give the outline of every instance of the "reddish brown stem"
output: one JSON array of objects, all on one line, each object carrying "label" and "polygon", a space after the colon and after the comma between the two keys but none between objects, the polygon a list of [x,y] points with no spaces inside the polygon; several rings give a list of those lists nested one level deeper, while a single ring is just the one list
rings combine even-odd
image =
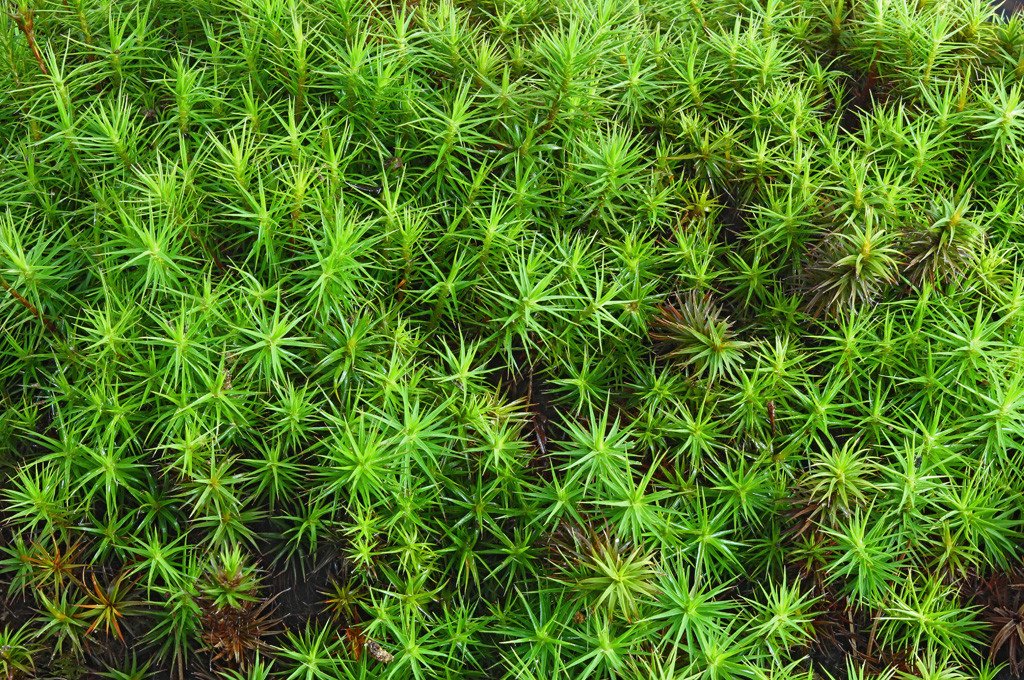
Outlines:
[{"label": "reddish brown stem", "polygon": [[25,36],[26,40],[41,71],[44,75],[48,75],[48,70],[38,45],[36,38],[34,24],[34,11],[26,7],[24,8],[19,8],[16,12],[12,13],[12,17],[18,27]]},{"label": "reddish brown stem", "polygon": [[875,617],[871,628],[867,646],[866,656],[870,657],[872,653],[875,643],[877,631],[881,619],[882,613],[881,610]]},{"label": "reddish brown stem", "polygon": [[215,265],[220,273],[225,272],[225,268],[218,255],[216,248],[210,247],[189,227],[189,235],[196,241],[211,255]]},{"label": "reddish brown stem", "polygon": [[0,285],[18,302],[43,323],[49,332],[55,335],[57,334],[57,330],[54,324],[50,321],[27,299],[12,287],[4,280],[0,277]]}]

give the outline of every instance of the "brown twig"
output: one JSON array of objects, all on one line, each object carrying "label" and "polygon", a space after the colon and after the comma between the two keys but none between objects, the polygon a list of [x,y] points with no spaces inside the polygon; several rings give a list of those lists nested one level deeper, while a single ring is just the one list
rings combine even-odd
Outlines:
[{"label": "brown twig", "polygon": [[851,649],[855,655],[857,652],[857,648],[856,631],[852,609],[847,609],[847,614],[849,629],[850,641]]},{"label": "brown twig", "polygon": [[41,71],[44,75],[48,75],[48,71],[43,58],[36,39],[34,23],[34,11],[26,5],[24,5],[11,13],[11,16],[20,30],[25,36],[26,40]]},{"label": "brown twig", "polygon": [[0,285],[18,302],[43,323],[49,332],[55,335],[58,333],[56,326],[49,320],[27,299],[12,287],[2,278],[0,278]]},{"label": "brown twig", "polygon": [[870,630],[865,656],[870,657],[872,653],[875,643],[877,632],[882,617],[882,613],[880,610],[875,617]]}]

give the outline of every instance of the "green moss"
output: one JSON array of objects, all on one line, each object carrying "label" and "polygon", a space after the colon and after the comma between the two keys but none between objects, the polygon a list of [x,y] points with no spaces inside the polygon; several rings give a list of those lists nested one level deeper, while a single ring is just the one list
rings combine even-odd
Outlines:
[{"label": "green moss", "polygon": [[111,677],[350,678],[658,678],[995,677],[998,662],[1021,670],[1012,644],[1019,606],[1024,370],[1022,21],[995,17],[986,2],[743,0],[177,1],[10,1],[0,27],[0,617],[0,670],[17,678],[65,664]]}]

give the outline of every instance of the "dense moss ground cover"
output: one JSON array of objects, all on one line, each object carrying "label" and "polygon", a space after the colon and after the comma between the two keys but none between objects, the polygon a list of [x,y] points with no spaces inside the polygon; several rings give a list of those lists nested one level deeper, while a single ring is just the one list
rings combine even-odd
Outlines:
[{"label": "dense moss ground cover", "polygon": [[1024,22],[996,16],[984,0],[478,0],[398,2],[359,0],[5,0],[0,49],[0,677],[418,678],[975,679],[1014,674],[1023,661],[1024,315]]}]

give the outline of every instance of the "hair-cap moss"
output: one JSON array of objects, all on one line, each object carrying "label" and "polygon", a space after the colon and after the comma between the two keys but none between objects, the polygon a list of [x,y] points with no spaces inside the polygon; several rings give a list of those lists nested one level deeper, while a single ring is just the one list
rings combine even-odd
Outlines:
[{"label": "hair-cap moss", "polygon": [[0,677],[227,678],[233,680],[391,678],[987,679],[1024,672],[1021,565],[1024,420],[1024,28],[1016,1],[960,0],[214,0],[0,0],[0,528]]}]

